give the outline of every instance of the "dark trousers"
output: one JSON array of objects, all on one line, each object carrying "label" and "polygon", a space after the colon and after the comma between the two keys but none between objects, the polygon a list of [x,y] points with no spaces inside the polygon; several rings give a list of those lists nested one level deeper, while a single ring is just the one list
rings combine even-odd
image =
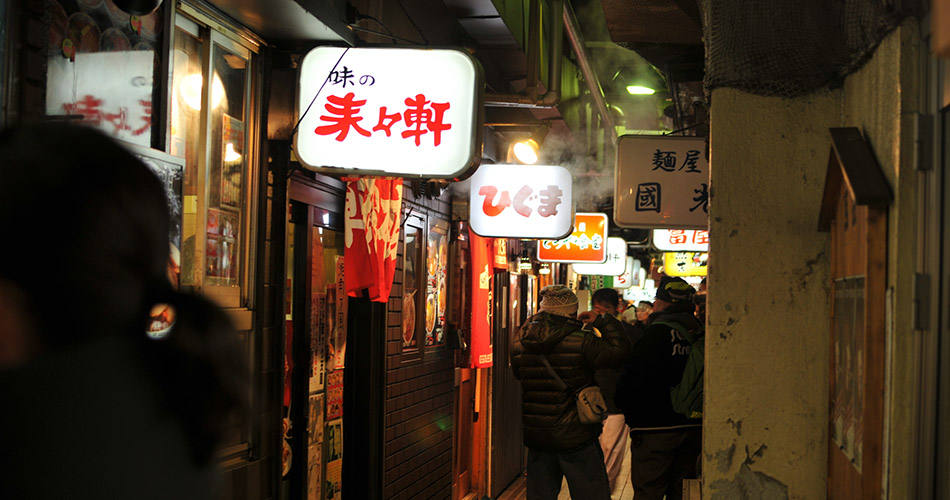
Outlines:
[{"label": "dark trousers", "polygon": [[634,492],[634,500],[662,500],[665,494],[667,500],[682,500],[683,479],[696,477],[696,466],[701,450],[701,428],[691,428],[681,430],[643,432],[637,431],[631,432],[631,482]]},{"label": "dark trousers", "polygon": [[594,439],[579,449],[563,453],[528,450],[527,477],[527,500],[557,500],[562,483],[562,477],[566,477],[572,498],[590,500],[610,500],[610,492],[603,454],[598,440]]}]

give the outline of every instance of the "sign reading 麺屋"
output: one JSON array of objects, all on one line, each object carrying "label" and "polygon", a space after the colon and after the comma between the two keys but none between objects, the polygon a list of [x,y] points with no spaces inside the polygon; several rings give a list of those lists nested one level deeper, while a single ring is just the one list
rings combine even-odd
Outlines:
[{"label": "sign reading \u9eba\u5c4b", "polygon": [[602,213],[576,213],[574,219],[573,231],[568,237],[558,240],[541,239],[538,243],[538,260],[544,262],[567,262],[572,263],[579,262],[602,263],[607,260],[607,215]]},{"label": "sign reading \u9eba\u5c4b", "polygon": [[618,237],[607,237],[607,257],[604,263],[577,263],[573,264],[573,268],[574,272],[584,275],[597,275],[614,277],[623,274],[625,270],[627,261],[627,245],[625,239]]},{"label": "sign reading \u9eba\u5c4b", "polygon": [[707,252],[709,247],[709,235],[707,230],[661,229],[654,229],[652,235],[653,244],[658,250],[668,252],[686,251],[701,252]]},{"label": "sign reading \u9eba\u5c4b", "polygon": [[566,168],[558,166],[540,165],[516,165],[484,164],[479,167],[470,180],[470,220],[472,231],[486,237],[543,238],[563,238],[573,230],[572,176]]},{"label": "sign reading \u9eba\u5c4b", "polygon": [[628,136],[620,136],[618,141],[615,180],[614,222],[621,227],[692,229],[707,229],[709,170],[705,154],[705,142],[704,138],[660,136]]},{"label": "sign reading \u9eba\u5c4b", "polygon": [[370,48],[319,47],[310,51],[301,62],[297,104],[300,121],[294,140],[296,156],[307,169],[337,174],[374,175],[432,178],[456,178],[476,165],[480,156],[480,133],[479,114],[482,91],[480,66],[464,51],[443,49]]}]

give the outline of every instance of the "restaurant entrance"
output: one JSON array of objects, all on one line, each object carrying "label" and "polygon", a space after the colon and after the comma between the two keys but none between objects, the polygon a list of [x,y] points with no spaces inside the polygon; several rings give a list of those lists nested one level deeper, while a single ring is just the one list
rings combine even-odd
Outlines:
[{"label": "restaurant entrance", "polygon": [[342,183],[329,178],[316,182],[307,177],[294,177],[290,180],[285,279],[285,328],[280,440],[281,452],[281,500],[291,500],[340,498],[342,488],[343,454],[343,400],[348,308],[348,300],[343,283],[344,243],[342,213]]}]

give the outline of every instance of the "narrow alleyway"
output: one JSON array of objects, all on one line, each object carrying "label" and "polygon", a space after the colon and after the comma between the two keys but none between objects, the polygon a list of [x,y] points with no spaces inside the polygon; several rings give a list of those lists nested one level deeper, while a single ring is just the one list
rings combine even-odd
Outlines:
[{"label": "narrow alleyway", "polygon": [[[621,471],[621,477],[625,479],[622,483],[618,483],[611,495],[611,500],[632,500],[633,496],[633,489],[630,483],[630,456],[628,452],[624,458]],[[497,500],[524,500],[526,497],[526,478],[522,476],[500,494]],[[564,480],[558,500],[572,500],[569,491],[566,480]]]}]

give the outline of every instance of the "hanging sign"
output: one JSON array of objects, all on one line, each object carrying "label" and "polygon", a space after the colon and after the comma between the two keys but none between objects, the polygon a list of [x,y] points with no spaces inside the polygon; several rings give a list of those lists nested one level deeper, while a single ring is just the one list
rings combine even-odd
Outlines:
[{"label": "hanging sign", "polygon": [[708,254],[697,252],[668,252],[664,254],[664,262],[663,267],[664,273],[670,276],[686,277],[691,276],[706,276],[707,272]]},{"label": "hanging sign", "polygon": [[709,172],[708,163],[705,156],[705,139],[692,137],[648,136],[636,136],[628,135],[619,137],[617,149],[618,155],[615,174],[614,222],[621,227],[707,229]]},{"label": "hanging sign", "polygon": [[345,246],[346,280],[345,291],[351,296],[357,296],[363,289],[367,289],[371,300],[379,302],[388,301],[394,278],[401,221],[402,179],[368,178],[348,179],[345,203]]},{"label": "hanging sign", "polygon": [[639,261],[634,259],[632,256],[626,256],[626,264],[624,272],[613,279],[613,288],[622,289],[630,288],[634,283],[634,276],[639,273],[640,268]]},{"label": "hanging sign", "polygon": [[626,254],[627,246],[625,239],[618,237],[608,237],[606,246],[607,252],[607,257],[604,263],[577,263],[573,264],[573,268],[576,273],[585,275],[618,276],[624,273],[626,265],[627,253]]},{"label": "hanging sign", "polygon": [[707,252],[709,247],[709,235],[707,230],[663,229],[654,229],[652,233],[653,246],[658,250],[666,252],[688,251],[703,252]]},{"label": "hanging sign", "polygon": [[465,51],[444,49],[364,48],[319,47],[310,51],[301,61],[297,104],[300,121],[294,140],[296,156],[307,169],[335,174],[378,175],[430,178],[457,178],[478,164],[481,149],[479,118],[483,86],[480,66]]},{"label": "hanging sign", "polygon": [[604,263],[607,258],[607,215],[602,213],[577,213],[574,219],[574,230],[567,238],[556,240],[540,239],[538,246],[538,260],[545,262],[575,262]]},{"label": "hanging sign", "polygon": [[573,211],[572,190],[573,178],[565,167],[546,165],[516,165],[486,164],[480,166],[470,180],[470,221],[473,231],[480,235],[488,237],[541,238],[562,239],[571,232]]},{"label": "hanging sign", "polygon": [[471,331],[471,349],[470,368],[482,368],[491,367],[493,363],[491,339],[492,283],[493,270],[492,265],[492,240],[478,236],[469,227],[471,261],[472,310]]}]

